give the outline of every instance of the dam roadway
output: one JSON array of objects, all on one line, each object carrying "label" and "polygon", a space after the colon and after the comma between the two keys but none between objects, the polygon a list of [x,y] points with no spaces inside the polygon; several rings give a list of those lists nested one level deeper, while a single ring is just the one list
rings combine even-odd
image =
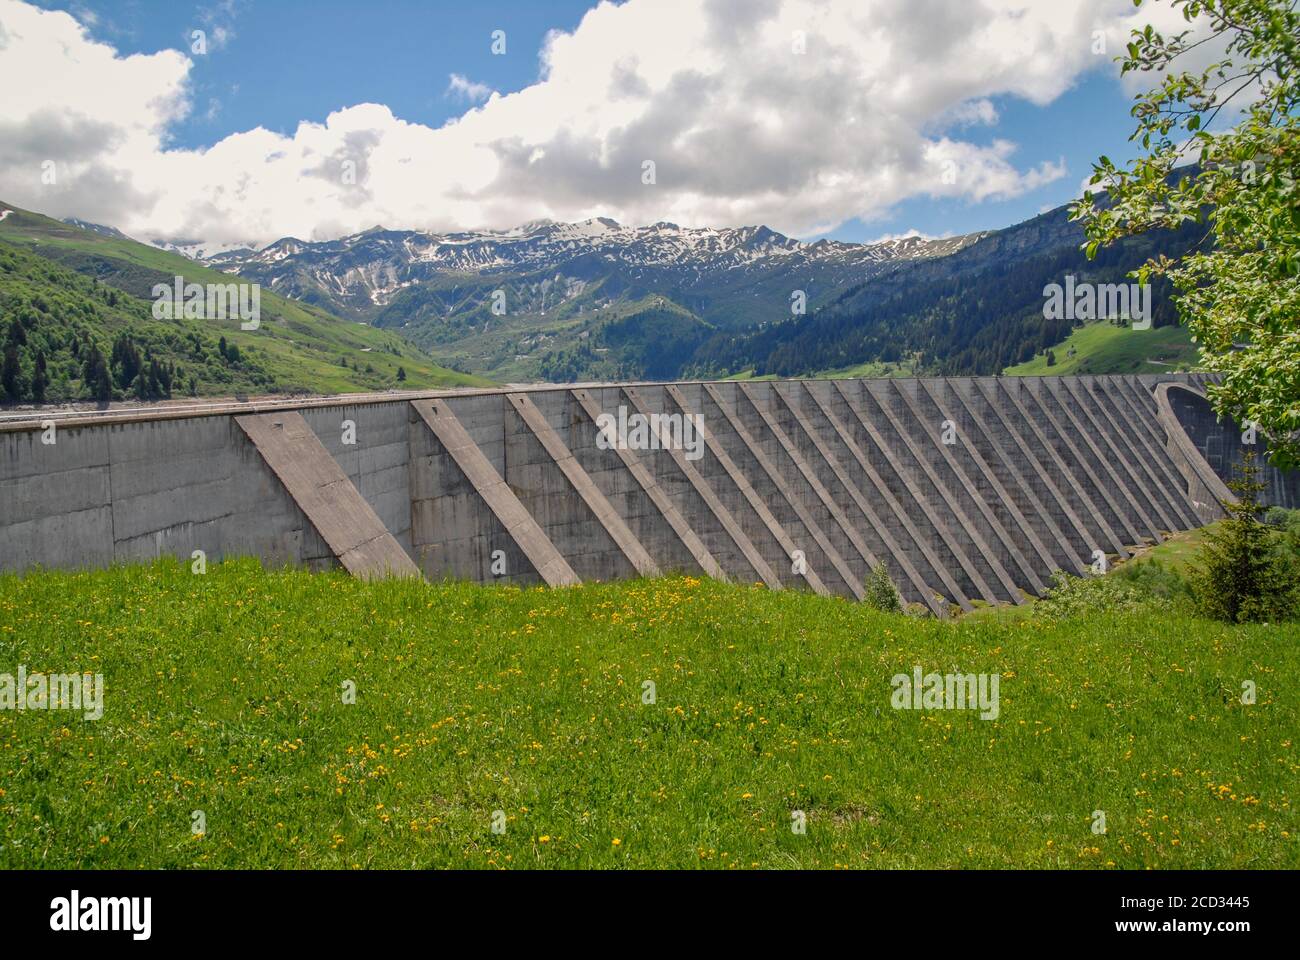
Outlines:
[{"label": "dam roadway", "polygon": [[[1250,447],[1237,425],[1215,418],[1204,395],[1208,374],[1110,376],[640,383],[393,393],[290,400],[216,401],[87,412],[22,413],[0,418],[0,570],[98,567],[165,556],[256,556],[269,565],[339,566],[362,578],[394,575],[557,586],[678,571],[860,599],[868,570],[883,562],[904,598],[944,616],[952,606],[1021,602],[1048,586],[1053,571],[1084,572],[1101,553],[1112,559],[1219,517],[1232,465]],[[1300,507],[1300,477],[1265,468],[1266,503]]]}]

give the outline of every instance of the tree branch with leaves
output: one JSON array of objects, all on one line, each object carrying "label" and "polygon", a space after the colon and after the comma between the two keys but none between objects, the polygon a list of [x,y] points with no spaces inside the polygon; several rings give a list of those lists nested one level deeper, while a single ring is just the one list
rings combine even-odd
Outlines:
[{"label": "tree branch with leaves", "polygon": [[[1133,274],[1141,283],[1165,275],[1179,292],[1174,301],[1199,348],[1203,367],[1222,375],[1222,382],[1208,391],[1217,413],[1260,426],[1278,467],[1300,466],[1300,160],[1299,80],[1300,18],[1296,0],[1174,0],[1190,29],[1166,37],[1150,26],[1134,31],[1121,62],[1121,73],[1148,72],[1159,78],[1156,87],[1137,97],[1131,112],[1138,125],[1129,140],[1141,144],[1143,154],[1123,168],[1103,156],[1097,161],[1090,183],[1105,199],[1090,191],[1072,208],[1072,218],[1084,224],[1088,257],[1121,237],[1196,223],[1206,224],[1206,241],[1199,249],[1176,260],[1162,256],[1149,261]],[[1184,69],[1189,54],[1208,43],[1223,44],[1222,58],[1202,69]],[[1191,24],[1210,32],[1193,41]],[[1219,119],[1235,121],[1230,127],[1215,128]]]}]

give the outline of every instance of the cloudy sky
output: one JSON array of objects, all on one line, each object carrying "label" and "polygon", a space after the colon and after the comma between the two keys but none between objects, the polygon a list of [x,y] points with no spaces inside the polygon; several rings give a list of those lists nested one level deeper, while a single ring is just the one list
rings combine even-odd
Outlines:
[{"label": "cloudy sky", "polygon": [[938,235],[1005,226],[1072,199],[1098,153],[1128,157],[1129,97],[1112,60],[1133,25],[1150,20],[1172,26],[1168,10],[1134,10],[1131,0],[632,0],[623,3],[408,0],[224,0],[193,5],[175,0],[53,0],[39,4],[0,0],[0,200],[41,212],[111,224],[137,237],[263,244],[287,235],[323,240],[375,226],[432,229],[507,228],[531,219],[609,216],[623,222],[718,226],[762,223],[795,236],[866,240],[915,231]]}]

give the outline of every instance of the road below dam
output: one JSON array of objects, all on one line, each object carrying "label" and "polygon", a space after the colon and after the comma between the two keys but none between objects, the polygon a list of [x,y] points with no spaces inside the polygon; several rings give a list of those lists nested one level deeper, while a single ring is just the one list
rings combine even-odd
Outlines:
[{"label": "road below dam", "polygon": [[[680,571],[861,599],[868,571],[882,562],[905,599],[944,615],[955,605],[1017,603],[1044,590],[1055,570],[1080,572],[1221,516],[1233,464],[1254,447],[1238,425],[1216,419],[1205,396],[1209,375],[1164,375],[648,383],[366,395],[293,401],[223,402],[83,413],[18,414],[0,420],[0,570],[102,567],[172,555],[188,560],[254,555],[268,565],[340,566],[360,577],[403,575],[556,586]],[[1266,503],[1300,507],[1300,475],[1264,468]]]}]

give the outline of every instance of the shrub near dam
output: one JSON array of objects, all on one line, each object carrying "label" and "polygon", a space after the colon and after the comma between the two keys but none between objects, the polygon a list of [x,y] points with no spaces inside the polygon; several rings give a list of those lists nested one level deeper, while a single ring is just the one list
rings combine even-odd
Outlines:
[{"label": "shrub near dam", "polygon": [[[1031,611],[946,622],[881,613],[842,599],[678,576],[553,590],[412,581],[365,583],[335,572],[266,571],[252,560],[212,564],[202,576],[174,560],[102,571],[0,576],[0,670],[103,675],[103,718],[47,709],[0,710],[0,868],[306,867],[310,868],[805,867],[1296,868],[1300,863],[1294,805],[1300,624],[1222,626],[1158,604],[1080,618],[1036,619]],[[997,676],[996,720],[971,709],[894,709],[891,677],[924,673]]]}]

